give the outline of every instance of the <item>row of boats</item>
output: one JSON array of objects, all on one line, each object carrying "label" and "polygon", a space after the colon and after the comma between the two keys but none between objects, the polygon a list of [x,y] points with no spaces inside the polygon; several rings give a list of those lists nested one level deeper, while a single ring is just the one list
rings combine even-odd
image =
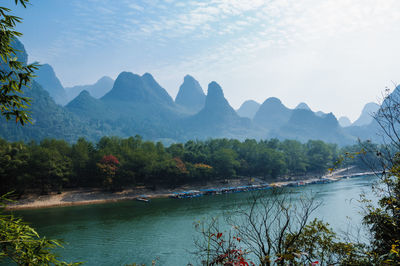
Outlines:
[{"label": "row of boats", "polygon": [[193,198],[200,197],[206,195],[214,195],[230,193],[236,193],[270,189],[276,187],[297,187],[306,185],[317,184],[321,184],[330,183],[336,180],[325,178],[317,179],[302,181],[295,181],[278,183],[268,184],[268,183],[253,185],[233,187],[227,187],[206,189],[175,192],[169,198],[182,199]]},{"label": "row of boats", "polygon": [[[358,173],[347,175],[328,178],[324,177],[316,179],[312,179],[299,181],[292,181],[275,183],[269,184],[267,183],[233,187],[211,188],[207,189],[193,190],[177,192],[172,193],[169,197],[176,199],[183,199],[200,197],[206,195],[216,195],[230,193],[236,193],[270,189],[276,187],[297,187],[316,184],[324,184],[333,182],[338,181],[341,179],[374,174],[370,172],[364,173]],[[142,195],[138,197],[137,196],[136,200],[144,202],[150,202],[150,199],[146,195]]]}]

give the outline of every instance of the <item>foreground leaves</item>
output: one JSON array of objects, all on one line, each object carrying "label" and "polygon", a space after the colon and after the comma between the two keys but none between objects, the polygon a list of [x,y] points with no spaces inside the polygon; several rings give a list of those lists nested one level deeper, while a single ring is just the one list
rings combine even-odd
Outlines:
[{"label": "foreground leaves", "polygon": [[[17,57],[19,50],[13,47],[13,43],[17,37],[23,35],[19,32],[15,31],[16,24],[23,22],[21,18],[10,14],[11,10],[0,6],[0,113],[8,120],[12,118],[15,118],[16,123],[24,124],[31,121],[30,113],[27,110],[30,104],[30,98],[22,96],[23,92],[22,90],[23,86],[29,86],[34,76],[34,70],[36,70],[38,66],[37,64],[26,65],[26,62],[20,61]],[[21,3],[20,4],[25,7],[30,2],[27,0],[16,0],[15,4]]]},{"label": "foreground leaves", "polygon": [[61,242],[56,240],[50,240],[44,237],[40,237],[38,233],[30,226],[21,219],[5,213],[4,208],[5,204],[8,200],[5,197],[9,195],[5,195],[0,198],[1,205],[0,214],[0,264],[4,262],[13,262],[19,265],[78,265],[81,263],[68,263],[58,260],[57,255],[53,252],[53,248],[62,247]]}]

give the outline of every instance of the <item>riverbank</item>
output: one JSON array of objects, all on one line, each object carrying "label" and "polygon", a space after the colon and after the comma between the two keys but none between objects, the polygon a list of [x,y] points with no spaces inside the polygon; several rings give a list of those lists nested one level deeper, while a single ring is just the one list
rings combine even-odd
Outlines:
[{"label": "riverbank", "polygon": [[248,178],[228,180],[224,183],[218,182],[212,183],[202,186],[185,185],[174,189],[164,189],[150,190],[143,187],[137,187],[117,192],[108,192],[98,189],[82,189],[65,191],[59,194],[52,194],[39,196],[37,195],[27,195],[18,201],[8,205],[6,209],[11,210],[32,209],[69,206],[81,205],[98,204],[128,200],[135,200],[138,198],[143,198],[150,199],[171,197],[182,191],[216,189],[228,186],[232,188],[237,188],[245,186],[266,186],[275,187],[294,186],[312,184],[323,181],[330,182],[334,182],[344,178],[365,175],[374,174],[371,172],[365,172],[355,171],[355,169],[348,168],[346,169],[338,169],[337,171],[321,176],[295,177],[277,182],[266,183],[265,181],[255,178]]}]

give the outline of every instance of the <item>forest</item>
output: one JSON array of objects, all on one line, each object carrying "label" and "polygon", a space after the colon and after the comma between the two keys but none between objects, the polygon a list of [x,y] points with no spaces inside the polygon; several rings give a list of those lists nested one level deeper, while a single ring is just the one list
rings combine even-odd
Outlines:
[{"label": "forest", "polygon": [[189,141],[185,143],[177,143],[166,147],[160,142],[145,141],[139,136],[124,139],[116,137],[104,137],[95,144],[82,138],[72,145],[64,140],[46,139],[39,143],[32,141],[28,143],[20,142],[10,142],[0,139],[0,172],[1,194],[12,191],[20,195],[29,192],[44,194],[51,192],[58,192],[66,188],[100,188],[112,191],[139,185],[154,189],[161,187],[173,188],[185,184],[204,184],[208,182],[236,178],[260,178],[270,182],[283,177],[302,176],[309,174],[321,175],[332,167],[338,167],[336,162],[341,161],[343,165],[365,165],[360,158],[344,159],[346,153],[362,150],[364,145],[377,146],[368,142],[343,148],[321,141],[313,140],[303,143],[293,140],[280,141],[275,139],[257,141],[253,139],[248,139],[242,142],[232,139],[211,139],[204,141]]}]

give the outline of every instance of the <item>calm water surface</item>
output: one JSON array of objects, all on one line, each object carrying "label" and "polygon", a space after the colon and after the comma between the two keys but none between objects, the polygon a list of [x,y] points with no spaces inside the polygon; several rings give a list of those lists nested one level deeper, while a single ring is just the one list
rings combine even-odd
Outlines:
[{"label": "calm water surface", "polygon": [[[193,222],[219,216],[225,211],[235,209],[235,206],[246,204],[250,193],[236,193],[182,200],[170,199],[157,199],[148,204],[134,201],[85,206],[79,206],[20,211],[15,213],[22,216],[35,227],[40,234],[51,238],[62,239],[67,243],[64,248],[57,251],[65,261],[84,261],[86,265],[123,265],[135,262],[151,265],[151,259],[157,259],[157,265],[185,265],[189,262],[198,265],[190,251],[196,250],[192,241],[196,235]],[[345,229],[349,223],[357,224],[361,222],[360,207],[358,201],[360,192],[371,193],[371,184],[377,179],[373,177],[359,177],[322,185],[312,185],[294,189],[297,193],[314,191],[323,204],[316,212],[315,216],[329,223],[336,230]]]}]

